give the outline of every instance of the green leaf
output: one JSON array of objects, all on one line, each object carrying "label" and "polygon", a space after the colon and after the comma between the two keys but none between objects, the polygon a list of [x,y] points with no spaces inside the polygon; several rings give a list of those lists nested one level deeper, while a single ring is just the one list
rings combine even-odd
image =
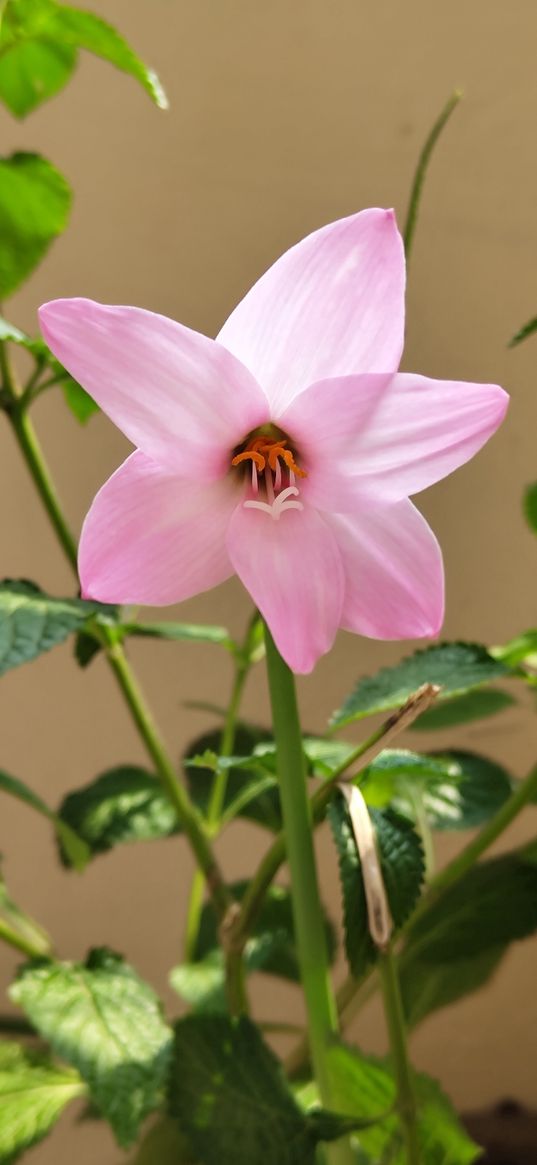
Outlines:
[{"label": "green leaf", "polygon": [[160,1004],[153,992],[119,956],[105,949],[92,951],[85,964],[64,963],[45,961],[31,963],[23,967],[10,992],[11,998],[22,1007],[40,1034],[49,1041],[55,1053],[73,1065],[87,1083],[93,1100],[112,1127],[120,1145],[127,1146],[137,1137],[142,1119],[160,1104],[169,1062],[171,1034],[162,1018]]},{"label": "green leaf", "polygon": [[537,481],[526,488],[524,495],[524,501],[523,505],[525,518],[531,530],[537,534]]},{"label": "green leaf", "polygon": [[68,859],[68,863],[78,870],[83,870],[90,857],[90,850],[85,841],[74,831],[72,827],[53,812],[43,800],[21,781],[0,770],[0,790],[13,796],[30,806],[51,821],[64,851]]},{"label": "green leaf", "polygon": [[406,816],[413,818],[416,796],[420,800],[431,828],[444,830],[474,828],[484,823],[502,806],[512,792],[512,783],[508,773],[503,767],[480,755],[464,751],[456,751],[423,755],[400,749],[382,751],[363,772],[360,787],[368,805],[382,808],[390,803]]},{"label": "green leaf", "polygon": [[537,931],[537,865],[524,849],[478,864],[455,885],[443,893],[413,926],[409,940],[401,961],[401,984],[405,1009],[410,1023],[416,1024],[432,1011],[451,1003],[486,982],[511,943],[528,937]]},{"label": "green leaf", "polygon": [[537,316],[531,319],[516,332],[509,342],[508,347],[513,348],[537,331]]},{"label": "green leaf", "polygon": [[11,1042],[0,1040],[0,1162],[4,1165],[11,1165],[22,1153],[47,1135],[68,1103],[85,1092],[85,1086],[75,1072],[55,1067],[48,1059]]},{"label": "green leaf", "polygon": [[508,668],[516,668],[519,664],[527,662],[537,668],[537,629],[529,629],[506,644],[498,647],[491,648],[491,654],[496,658],[501,660]]},{"label": "green leaf", "polygon": [[77,421],[81,424],[86,424],[89,419],[99,411],[99,407],[93,399],[73,378],[66,374],[62,379],[60,384],[66,404]]},{"label": "green leaf", "polygon": [[332,726],[337,728],[375,713],[399,707],[424,683],[438,684],[442,689],[439,699],[465,692],[506,675],[510,669],[501,661],[493,658],[484,646],[467,643],[446,643],[426,648],[405,659],[398,665],[383,669],[374,676],[361,679],[341,708],[332,716]]},{"label": "green leaf", "polygon": [[155,638],[176,641],[194,641],[221,644],[230,650],[234,649],[234,643],[225,627],[216,626],[161,622],[157,623],[134,623],[123,624],[124,633],[131,636]]},{"label": "green leaf", "polygon": [[[179,832],[177,817],[173,807],[153,775],[138,766],[119,766],[102,774],[91,783],[67,795],[60,806],[58,818],[85,841],[91,857],[106,852],[118,845],[138,841],[147,841],[170,836]],[[72,865],[62,837],[61,852],[65,864]]]},{"label": "green leaf", "polygon": [[143,1138],[130,1165],[195,1165],[186,1141],[179,1128],[177,1121],[168,1116],[161,1116]]},{"label": "green leaf", "polygon": [[115,613],[115,608],[88,601],[76,599],[59,599],[47,595],[33,584],[23,580],[6,580],[0,583],[0,675],[19,665],[30,661],[66,640],[69,634],[82,628],[89,619],[95,616],[109,617]]},{"label": "green leaf", "polygon": [[167,108],[167,99],[156,74],[142,62],[115,28],[93,13],[58,4],[53,0],[8,0],[4,10],[0,39],[0,96],[16,116],[24,116],[62,88],[69,78],[76,63],[78,50],[83,49],[109,62],[138,81],[159,108]]},{"label": "green leaf", "polygon": [[[259,971],[285,978],[293,982],[300,982],[300,970],[297,955],[291,896],[288,888],[273,884],[267,892],[244,953],[245,966],[248,973]],[[224,959],[219,944],[217,921],[211,903],[207,902],[203,907],[193,961],[173,969],[170,976],[171,985],[184,999],[199,1010],[221,1012],[226,1010]],[[325,915],[324,924],[329,960],[334,961],[337,943],[335,931],[329,919]],[[230,885],[231,895],[241,902],[249,883],[241,881]]]},{"label": "green leaf", "polygon": [[413,724],[413,730],[440,730],[492,716],[515,704],[514,698],[508,693],[498,689],[488,688],[479,688],[464,694],[445,699],[433,705],[423,713]]},{"label": "green leaf", "polygon": [[6,299],[22,284],[44,257],[51,243],[66,228],[71,204],[71,191],[64,177],[44,158],[32,153],[16,153],[7,158],[0,159],[0,299]]},{"label": "green leaf", "polygon": [[77,58],[76,49],[68,44],[55,43],[51,40],[23,39],[8,39],[11,35],[9,28],[9,8],[8,4],[0,41],[0,98],[15,117],[22,118],[62,89],[69,79],[74,69]]},{"label": "green leaf", "polygon": [[[338,1109],[343,1113],[353,1114],[365,1121],[389,1112],[396,1101],[394,1077],[384,1062],[373,1057],[365,1057],[357,1050],[342,1044],[335,1044],[329,1049],[328,1056]],[[480,1151],[460,1125],[451,1104],[435,1081],[423,1074],[414,1074],[414,1084],[418,1106],[418,1133],[424,1165],[466,1165],[475,1160]],[[398,1118],[393,1112],[382,1120],[358,1133],[360,1147],[371,1161],[390,1161],[390,1165],[407,1165],[406,1157],[401,1141]]]},{"label": "green leaf", "polygon": [[52,359],[52,354],[45,343],[39,338],[32,338],[10,323],[4,318],[0,316],[0,342],[11,342],[23,347],[35,356],[46,361],[49,355]]},{"label": "green leaf", "polygon": [[353,1115],[350,1120],[330,1113],[304,1113],[297,1105],[286,1083],[279,1063],[252,1022],[246,1018],[235,1020],[222,1016],[195,1015],[180,1020],[176,1026],[173,1064],[169,1094],[170,1110],[187,1136],[194,1154],[206,1165],[253,1165],[258,1162],[268,1165],[314,1165],[319,1140],[335,1139],[361,1122]]},{"label": "green leaf", "polygon": [[[369,811],[375,828],[381,868],[391,913],[395,928],[403,925],[418,899],[424,875],[424,856],[421,842],[411,823],[391,809]],[[360,860],[346,804],[342,795],[332,799],[328,814],[338,853],[340,878],[342,888],[346,954],[352,974],[358,978],[369,965],[376,960],[378,953],[369,932],[366,901]]]},{"label": "green leaf", "polygon": [[[269,731],[261,727],[240,722],[237,727],[234,748],[238,755],[238,763],[225,764],[227,771],[227,781],[223,812],[227,815],[237,799],[242,797],[246,790],[258,784],[260,775],[265,776],[269,766],[275,769],[275,754],[274,743]],[[219,728],[197,737],[188,747],[183,757],[183,763],[191,795],[201,813],[207,813],[216,769],[209,766],[192,765],[192,759],[212,753],[217,761],[222,735]],[[268,789],[266,785],[251,798],[247,797],[240,809],[239,815],[275,832],[279,831],[282,825],[279,792],[276,779]],[[268,756],[262,749],[263,744],[268,746]],[[260,745],[260,752],[255,751]]]}]

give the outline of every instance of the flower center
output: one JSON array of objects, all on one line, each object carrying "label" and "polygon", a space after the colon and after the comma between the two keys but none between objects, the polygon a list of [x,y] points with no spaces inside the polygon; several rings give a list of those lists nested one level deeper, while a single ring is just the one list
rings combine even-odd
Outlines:
[{"label": "flower center", "polygon": [[[296,462],[296,452],[290,443],[290,439],[273,425],[266,425],[250,434],[231,461],[232,468],[242,466],[248,471],[248,484],[247,497],[243,504],[247,508],[257,509],[270,515],[274,520],[278,520],[284,511],[290,509],[303,510],[303,504],[298,499],[300,492],[295,483],[296,478],[303,478],[308,475]],[[261,492],[264,496],[264,500],[258,496]]]}]

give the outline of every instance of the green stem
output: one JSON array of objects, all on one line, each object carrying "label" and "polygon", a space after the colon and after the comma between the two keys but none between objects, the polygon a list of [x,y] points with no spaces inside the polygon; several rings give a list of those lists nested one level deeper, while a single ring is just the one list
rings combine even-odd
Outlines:
[{"label": "green stem", "polygon": [[43,948],[33,944],[29,939],[18,932],[14,929],[4,920],[0,918],[0,939],[13,948],[33,959],[44,958],[44,953]]},{"label": "green stem", "polygon": [[433,150],[442,132],[452,113],[463,96],[462,91],[456,89],[448,100],[432,128],[420,153],[413,181],[403,236],[407,263],[408,264],[417,221],[417,217],[425,178]]},{"label": "green stem", "polygon": [[[222,734],[220,748],[220,757],[227,757],[232,754],[235,740],[237,718],[243,691],[250,665],[248,660],[242,654],[236,667],[233,685]],[[187,913],[184,952],[185,961],[190,961],[194,958],[198,936],[205,888],[205,878],[202,869],[197,869],[193,877]],[[228,769],[219,769],[215,775],[211,791],[206,820],[212,837],[218,830],[225,799],[228,777]]]},{"label": "green stem", "polygon": [[[198,814],[185,789],[179,782],[139,685],[121,646],[114,637],[114,629],[103,626],[99,631],[106,655],[146,748],[155,765],[158,778],[174,806],[197,861],[203,870],[218,914],[221,919],[231,904],[231,899],[223,881],[208,838]],[[21,403],[20,392],[8,361],[5,345],[0,344],[0,369],[2,373],[3,387],[8,399],[9,406],[6,410],[21,451],[64,552],[77,578],[77,546],[67,523],[32,423]]]},{"label": "green stem", "polygon": [[[291,892],[301,979],[305,997],[312,1062],[322,1104],[329,1109],[337,1106],[328,1058],[329,1045],[338,1032],[336,1004],[329,977],[327,948],[320,899],[314,851],[311,806],[307,795],[305,761],[299,722],[294,677],[277,650],[267,626],[265,632],[268,678],[272,710],[282,810],[291,878]],[[352,1160],[350,1146],[343,1141],[327,1148],[327,1158],[334,1165]]]},{"label": "green stem", "polygon": [[120,644],[113,643],[106,647],[106,654],[132,716],[154,765],[161,784],[173,805],[199,865],[207,882],[218,916],[223,917],[232,901],[221,876],[210,842],[198,813],[183,785],[179,783],[152,716]]},{"label": "green stem", "polygon": [[404,1165],[420,1165],[421,1158],[417,1122],[417,1109],[412,1072],[408,1056],[405,1022],[396,961],[390,946],[386,951],[380,953],[378,966],[381,984],[397,1091],[397,1106],[403,1132],[406,1152]]}]

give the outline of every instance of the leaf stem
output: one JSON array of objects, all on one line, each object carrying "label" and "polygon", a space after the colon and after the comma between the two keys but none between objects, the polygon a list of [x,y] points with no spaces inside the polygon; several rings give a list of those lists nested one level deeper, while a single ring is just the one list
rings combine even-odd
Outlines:
[{"label": "leaf stem", "polygon": [[430,131],[420,153],[413,180],[403,235],[406,258],[408,264],[417,222],[417,218],[425,179],[432,154],[439,138],[450,117],[463,95],[462,90],[456,89],[449,98]]},{"label": "leaf stem", "polygon": [[390,943],[387,948],[379,953],[379,972],[397,1091],[397,1106],[404,1137],[406,1153],[405,1159],[406,1165],[420,1165],[421,1158],[418,1133],[416,1100],[413,1083],[412,1071],[408,1056],[405,1021],[396,962]]},{"label": "leaf stem", "polygon": [[0,918],[0,939],[13,948],[33,959],[41,959],[46,956],[43,948],[31,942],[30,939],[24,936],[13,928],[4,920]]},{"label": "leaf stem", "polygon": [[[299,722],[294,677],[277,650],[267,626],[265,634],[268,679],[272,711],[283,819],[291,877],[291,892],[299,962],[306,1005],[312,1061],[322,1104],[330,1109],[337,1107],[327,1053],[330,1043],[338,1031],[336,1006],[328,972],[328,955],[322,916],[314,851],[311,806],[307,795],[305,761]],[[334,1165],[342,1165],[351,1159],[351,1147],[343,1141],[326,1149],[328,1160]]]}]

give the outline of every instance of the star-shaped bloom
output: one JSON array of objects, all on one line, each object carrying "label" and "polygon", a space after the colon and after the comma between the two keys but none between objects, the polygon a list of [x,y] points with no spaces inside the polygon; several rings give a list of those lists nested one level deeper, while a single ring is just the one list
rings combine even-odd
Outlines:
[{"label": "star-shaped bloom", "polygon": [[268,624],[280,652],[294,671],[307,673],[332,645],[338,626],[379,640],[436,636],[443,620],[444,594],[442,557],[436,538],[409,498],[471,459],[502,422],[509,398],[499,386],[435,380],[398,371],[403,346],[405,262],[402,243],[392,211],[370,209],[323,227],[286,252],[247,293],[213,340],[163,316],[132,307],[104,306],[85,299],[56,300],[40,308],[42,331],[53,352],[137,448],[98,492],[82,528],[79,563],[83,594],[106,603],[168,605],[205,591],[237,573]]}]

